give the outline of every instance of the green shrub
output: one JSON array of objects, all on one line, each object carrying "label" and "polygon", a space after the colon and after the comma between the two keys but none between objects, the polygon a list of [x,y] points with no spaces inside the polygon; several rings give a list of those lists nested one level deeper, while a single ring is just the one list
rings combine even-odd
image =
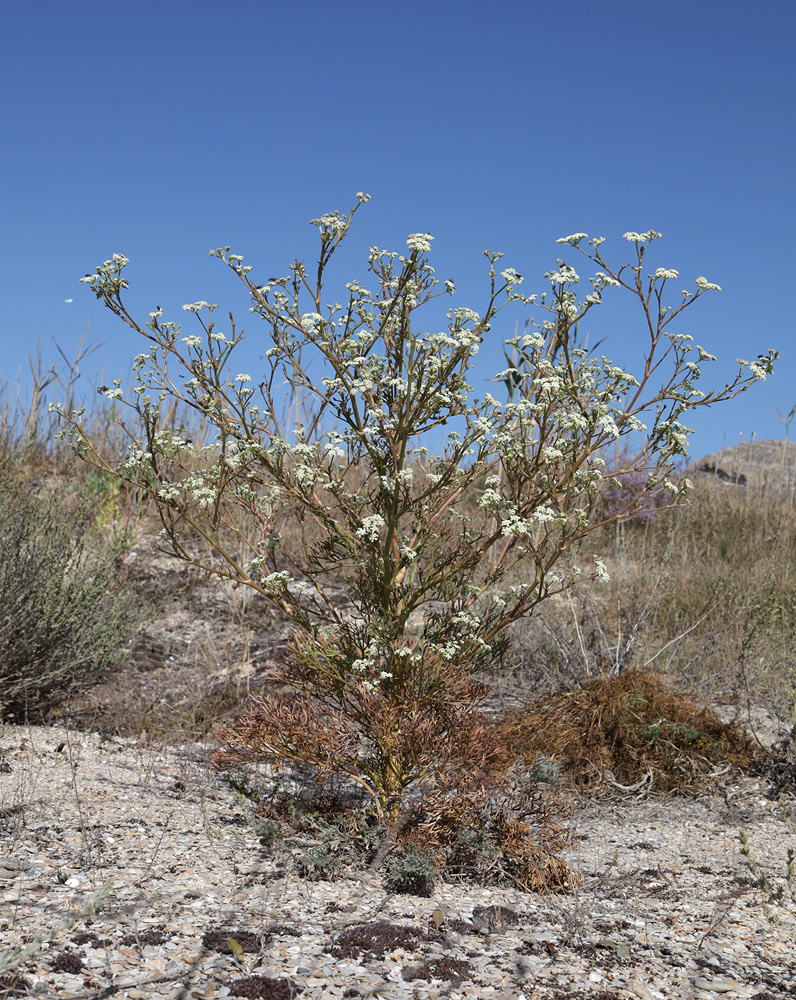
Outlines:
[{"label": "green shrub", "polygon": [[303,875],[308,878],[329,879],[341,866],[342,862],[335,854],[332,848],[327,843],[311,847],[299,858],[300,869]]},{"label": "green shrub", "polygon": [[433,893],[434,886],[439,874],[435,862],[433,853],[410,843],[401,853],[393,857],[389,864],[388,890],[392,892],[415,895],[429,898]]},{"label": "green shrub", "polygon": [[0,711],[6,718],[40,717],[68,692],[85,685],[101,671],[122,659],[126,643],[153,614],[153,606],[143,602],[126,583],[121,568],[126,541],[104,542],[96,533],[97,510],[90,497],[76,495],[70,478],[53,485],[44,480],[30,484],[23,475],[23,458],[10,459],[0,473]]}]

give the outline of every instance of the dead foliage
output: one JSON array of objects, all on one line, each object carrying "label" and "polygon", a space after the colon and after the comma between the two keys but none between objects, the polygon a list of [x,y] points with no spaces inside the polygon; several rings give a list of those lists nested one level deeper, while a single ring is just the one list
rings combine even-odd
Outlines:
[{"label": "dead foliage", "polygon": [[80,956],[73,952],[69,951],[64,951],[54,956],[52,963],[52,969],[56,972],[69,973],[75,975],[80,973],[83,969],[83,962]]},{"label": "dead foliage", "polygon": [[4,975],[0,976],[0,998],[5,998],[26,996],[30,996],[31,981],[17,971],[12,971]]},{"label": "dead foliage", "polygon": [[303,990],[288,979],[276,979],[259,975],[253,975],[242,978],[228,980],[225,984],[232,996],[251,998],[255,1000],[288,1000],[299,995]]},{"label": "dead foliage", "polygon": [[210,928],[203,934],[202,943],[204,948],[224,954],[234,954],[234,950],[229,940],[236,942],[241,952],[250,953],[259,953],[271,937],[266,933],[257,933],[241,929]]},{"label": "dead foliage", "polygon": [[751,744],[736,724],[726,724],[694,694],[674,690],[652,671],[631,671],[614,677],[603,676],[585,684],[582,689],[544,698],[509,714],[498,728],[511,752],[531,762],[539,751],[563,764],[569,781],[582,786],[594,786],[606,780],[628,787],[644,782],[648,791],[651,786],[660,791],[685,791],[710,774],[724,761],[745,768],[752,767],[754,757]]},{"label": "dead foliage", "polygon": [[378,920],[347,928],[336,935],[334,942],[330,949],[331,954],[337,958],[362,960],[383,958],[388,952],[401,948],[412,951],[425,936],[422,930],[392,923],[386,920]]},{"label": "dead foliage", "polygon": [[[483,885],[508,884],[532,892],[560,891],[580,883],[580,876],[558,856],[569,843],[569,833],[555,821],[565,815],[564,806],[549,788],[540,786],[520,760],[497,779],[484,772],[450,775],[408,805],[395,825],[387,828],[368,805],[318,789],[305,800],[282,792],[258,799],[255,810],[257,818],[278,823],[280,833],[287,833],[286,846],[320,845],[324,855],[311,858],[316,874],[331,878],[343,867],[375,866],[387,873],[403,858],[403,882],[415,870],[408,860],[416,855],[417,888],[439,876],[448,881],[460,881]],[[388,888],[396,881],[385,873]]]},{"label": "dead foliage", "polygon": [[405,982],[420,980],[428,981],[433,979],[458,983],[464,979],[469,979],[472,968],[468,961],[449,956],[429,959],[417,965],[403,968],[402,977]]},{"label": "dead foliage", "polygon": [[165,932],[162,925],[159,927],[154,927],[140,933],[141,934],[134,933],[126,935],[121,939],[120,944],[128,947],[137,945],[142,946],[159,946],[165,943],[169,937]]},{"label": "dead foliage", "polygon": [[557,855],[569,844],[570,835],[552,817],[564,814],[560,803],[552,803],[548,795],[531,777],[521,761],[517,761],[497,780],[481,772],[466,783],[459,775],[455,783],[445,784],[424,796],[396,838],[400,845],[413,845],[436,854],[439,866],[446,878],[489,884],[511,883],[526,891],[542,893],[563,890],[579,883],[582,877]]}]

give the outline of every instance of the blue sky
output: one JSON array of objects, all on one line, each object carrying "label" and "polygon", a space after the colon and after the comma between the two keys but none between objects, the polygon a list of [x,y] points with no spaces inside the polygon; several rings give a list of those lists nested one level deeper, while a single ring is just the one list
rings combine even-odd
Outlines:
[{"label": "blue sky", "polygon": [[[441,278],[455,278],[458,303],[482,311],[487,287],[483,249],[497,249],[526,279],[525,290],[545,290],[543,275],[563,252],[555,238],[577,232],[605,236],[608,261],[630,260],[623,232],[655,228],[664,234],[650,263],[680,270],[677,291],[701,274],[724,289],[696,303],[679,328],[721,359],[705,376],[722,382],[735,372],[734,359],[777,348],[782,358],[774,376],[739,399],[694,416],[694,455],[750,438],[782,438],[777,406],[787,414],[796,403],[796,356],[788,303],[796,264],[793,238],[796,80],[792,59],[796,7],[791,0],[650,3],[572,0],[565,4],[471,0],[388,3],[306,0],[300,4],[171,2],[84,6],[47,1],[7,9],[0,43],[2,91],[0,165],[3,258],[0,273],[0,344],[6,377],[12,380],[38,342],[45,365],[57,359],[56,343],[71,357],[88,323],[88,342],[103,345],[84,363],[83,386],[121,375],[142,344],[100,305],[79,278],[115,252],[130,258],[128,304],[142,320],[157,306],[195,333],[180,305],[203,298],[235,312],[249,335],[241,356],[254,376],[266,330],[249,315],[245,289],[207,250],[230,243],[266,281],[297,257],[312,261],[318,245],[307,220],[333,209],[348,210],[360,189],[373,196],[358,216],[328,298],[339,299],[343,282],[363,271],[369,245],[402,251],[407,233],[428,232],[435,237],[431,261]],[[644,336],[635,314],[605,298],[594,332],[608,337],[600,351],[633,371]],[[512,318],[479,356],[478,377],[501,368],[500,334],[513,334]]]}]

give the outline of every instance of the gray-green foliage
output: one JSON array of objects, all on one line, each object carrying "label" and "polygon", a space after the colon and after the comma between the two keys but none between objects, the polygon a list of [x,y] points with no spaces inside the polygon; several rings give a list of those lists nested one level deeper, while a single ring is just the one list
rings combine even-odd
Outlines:
[{"label": "gray-green foliage", "polygon": [[560,762],[551,759],[539,752],[537,752],[529,774],[532,779],[537,782],[555,785],[559,783],[560,779],[560,771],[561,767]]},{"label": "gray-green foliage", "polygon": [[389,864],[389,876],[388,883],[391,891],[422,896],[430,896],[439,873],[434,862],[434,857],[432,853],[417,846],[410,844],[407,848],[392,858]]},{"label": "gray-green foliage", "polygon": [[11,718],[40,715],[68,690],[84,685],[100,671],[121,659],[127,642],[152,615],[154,608],[141,600],[125,582],[121,569],[125,540],[103,541],[96,530],[96,509],[89,498],[76,496],[70,477],[57,484],[25,481],[22,459],[8,460],[0,473],[0,713]]},{"label": "gray-green foliage", "polygon": [[[759,862],[751,847],[746,833],[743,829],[740,833],[741,851],[745,858],[747,865],[759,888],[765,898],[762,903],[763,912],[771,922],[777,922],[777,917],[772,907],[784,908],[790,906],[796,906],[796,849],[788,848],[787,853],[785,883],[775,887],[760,866]],[[788,819],[783,805],[783,814],[793,833],[794,826]]]},{"label": "gray-green foliage", "polygon": [[333,848],[324,843],[309,848],[299,859],[299,863],[302,873],[307,877],[327,878],[340,868],[342,861],[334,852]]}]

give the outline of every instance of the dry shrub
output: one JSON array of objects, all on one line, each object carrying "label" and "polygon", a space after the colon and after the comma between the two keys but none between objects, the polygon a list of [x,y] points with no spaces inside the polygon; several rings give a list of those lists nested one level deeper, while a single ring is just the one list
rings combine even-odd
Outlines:
[{"label": "dry shrub", "polygon": [[[409,803],[389,830],[381,823],[371,805],[326,792],[320,785],[306,799],[283,792],[258,799],[256,818],[275,822],[291,843],[314,843],[313,854],[297,867],[307,877],[336,877],[342,867],[369,867],[384,871],[387,886],[397,882],[392,876],[398,863],[406,882],[414,871],[433,883],[436,872],[446,881],[463,881],[481,885],[510,884],[532,892],[560,891],[580,883],[580,876],[558,856],[569,843],[569,833],[555,821],[565,813],[562,804],[532,778],[532,771],[518,761],[498,776],[475,770],[461,771],[438,780],[436,787]],[[395,891],[411,891],[410,885]]]},{"label": "dry shrub", "polygon": [[557,855],[569,844],[569,834],[552,817],[563,813],[561,804],[551,802],[546,793],[527,773],[522,761],[517,761],[499,777],[479,774],[466,781],[462,775],[424,796],[397,837],[398,844],[415,846],[436,853],[439,865],[446,877],[488,884],[512,883],[527,891],[542,893],[566,889],[581,882],[580,876]]},{"label": "dry shrub", "polygon": [[796,580],[792,571],[796,554],[793,498],[774,491],[760,495],[698,475],[688,508],[662,513],[646,524],[630,523],[590,540],[606,558],[612,582],[593,592],[610,651],[634,632],[638,638],[633,666],[653,661],[677,684],[680,677],[710,700],[750,692],[780,712],[789,704],[789,670],[793,663],[794,636],[796,632]]},{"label": "dry shrub", "polygon": [[233,996],[251,998],[255,1000],[288,1000],[299,995],[303,991],[289,979],[274,979],[269,977],[257,975],[252,975],[241,978],[229,980],[225,984]]},{"label": "dry shrub", "polygon": [[408,700],[408,680],[395,688],[378,687],[370,692],[362,685],[357,692],[358,705],[345,697],[345,691],[337,691],[335,674],[315,681],[315,688],[328,687],[328,703],[301,693],[311,685],[303,679],[295,648],[300,644],[297,638],[283,665],[272,672],[273,679],[293,684],[300,691],[289,700],[272,695],[250,698],[247,713],[230,729],[221,730],[215,737],[222,747],[210,758],[214,769],[224,771],[260,759],[277,763],[288,761],[317,768],[316,782],[323,785],[335,775],[344,775],[358,783],[370,796],[379,815],[391,824],[399,814],[406,787],[467,771],[475,772],[494,765],[503,759],[502,742],[473,703],[483,695],[484,687],[463,675],[463,668],[440,661],[434,670],[425,662],[417,681],[414,701]]},{"label": "dry shrub", "polygon": [[627,787],[648,777],[649,784],[662,791],[683,790],[712,772],[719,761],[727,761],[745,768],[753,763],[752,746],[736,724],[726,724],[693,694],[679,692],[666,684],[657,673],[640,671],[588,681],[581,690],[566,692],[552,698],[546,698],[510,713],[498,727],[511,752],[529,761],[540,751],[563,764],[571,781],[581,785],[593,785],[608,777]]},{"label": "dry shrub", "polygon": [[203,933],[202,944],[204,949],[224,954],[234,954],[235,952],[229,940],[234,941],[239,947],[241,952],[258,954],[268,942],[270,935],[263,932],[257,933],[241,929],[215,928],[210,928]]}]

